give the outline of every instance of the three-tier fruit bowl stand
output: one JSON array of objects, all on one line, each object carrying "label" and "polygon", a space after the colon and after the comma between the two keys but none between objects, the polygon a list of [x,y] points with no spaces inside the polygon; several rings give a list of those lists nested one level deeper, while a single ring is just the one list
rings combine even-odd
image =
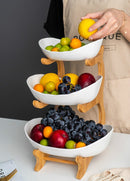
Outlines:
[{"label": "three-tier fruit bowl stand", "polygon": [[[104,125],[105,123],[105,113],[103,99],[104,79],[104,69],[103,54],[104,48],[102,45],[102,40],[98,47],[96,55],[93,55],[88,58],[81,57],[83,58],[81,59],[85,61],[85,66],[93,66],[97,64],[98,64],[98,76],[99,74],[102,78],[102,81],[98,92],[96,97],[92,100],[90,102],[84,103],[79,103],[77,106],[77,110],[84,113],[91,109],[92,107],[96,105],[98,106],[99,116],[99,120],[98,122]],[[82,152],[80,155],[77,155],[75,156],[73,161],[69,159],[61,157],[54,157],[58,155],[53,154],[49,154],[48,151],[42,151],[39,149],[34,149],[33,154],[35,156],[36,160],[35,168],[34,169],[35,171],[39,171],[44,165],[46,161],[50,161],[63,163],[77,165],[78,167],[77,175],[76,177],[77,179],[81,179],[84,175],[85,174],[89,164],[94,154],[89,154],[89,156],[82,156]],[[65,55],[63,59],[64,60],[60,60],[60,57],[53,57],[53,53],[52,55],[48,54],[48,50],[47,52],[45,49],[44,47],[43,53],[48,57],[46,58],[41,58],[41,63],[44,65],[49,65],[55,62],[57,63],[58,75],[61,79],[65,74],[64,62],[66,59]],[[41,109],[48,105],[48,103],[39,101],[40,99],[38,100],[33,100],[33,106],[36,108]],[[84,48],[83,53],[85,49],[86,48],[87,51],[87,44],[86,47],[84,46]],[[39,44],[41,48],[41,46],[40,43],[42,43],[41,41]],[[57,98],[58,99],[58,95],[55,95]],[[56,55],[58,55],[58,52],[56,52]],[[74,52],[72,51],[71,51],[70,54]],[[58,148],[53,148],[56,149],[57,149],[58,152]],[[49,41],[52,41],[50,38]],[[108,135],[109,137],[110,140],[110,135]],[[43,46],[47,46],[47,44]],[[91,45],[89,48],[91,49]],[[35,95],[33,96],[37,98]],[[71,57],[71,55],[68,56]],[[50,149],[52,149],[51,146]],[[63,156],[62,153],[61,156]],[[78,58],[78,53],[77,56]],[[108,142],[106,145],[107,146]],[[71,150],[66,150],[69,151]]]}]

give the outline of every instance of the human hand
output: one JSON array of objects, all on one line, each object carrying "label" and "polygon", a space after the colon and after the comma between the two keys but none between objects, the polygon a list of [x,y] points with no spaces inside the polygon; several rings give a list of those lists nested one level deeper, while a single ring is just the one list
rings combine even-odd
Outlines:
[{"label": "human hand", "polygon": [[89,37],[89,40],[95,40],[106,37],[107,36],[115,33],[116,32],[123,26],[124,22],[124,15],[123,11],[115,9],[111,8],[113,9],[106,9],[108,10],[92,13],[90,13],[80,19],[83,19],[81,20],[89,18],[94,19],[98,19],[98,21],[93,25],[89,28],[89,31],[92,31],[96,29],[101,28],[98,31]]}]

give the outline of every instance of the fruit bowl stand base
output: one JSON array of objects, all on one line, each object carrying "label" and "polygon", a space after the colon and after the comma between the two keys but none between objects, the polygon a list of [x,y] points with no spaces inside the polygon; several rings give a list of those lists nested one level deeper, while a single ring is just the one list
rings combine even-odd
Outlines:
[{"label": "fruit bowl stand base", "polygon": [[[96,105],[98,106],[99,114],[99,120],[98,122],[104,125],[105,123],[105,113],[103,97],[104,81],[105,74],[104,71],[104,67],[103,56],[104,48],[102,45],[101,48],[97,56],[91,59],[86,59],[85,61],[85,65],[88,66],[92,66],[96,64],[98,64],[98,75],[104,76],[103,77],[103,78],[101,86],[98,94],[96,98],[92,101],[88,103],[84,104],[78,104],[77,106],[77,110],[84,113],[88,111],[93,107]],[[77,175],[76,177],[77,179],[81,179],[84,175],[92,158],[93,157],[85,157],[77,156],[75,159],[75,161],[66,160],[58,158],[53,157],[48,154],[44,153],[39,150],[35,149],[33,152],[34,157],[35,155],[36,160],[36,164],[34,169],[35,171],[39,171],[44,165],[46,161],[50,161],[63,163],[77,165],[78,167]],[[57,63],[58,72],[58,76],[62,78],[63,77],[65,73],[64,62],[62,61],[58,61],[52,60],[45,58],[41,58],[41,63],[45,65],[49,65],[55,62]],[[40,102],[37,100],[33,100],[33,107],[41,109],[47,106],[47,104]]]},{"label": "fruit bowl stand base", "polygon": [[85,157],[77,156],[74,161],[58,158],[53,157],[48,154],[44,153],[37,149],[33,150],[33,155],[35,156],[36,160],[36,162],[34,170],[36,171],[40,171],[43,167],[46,162],[46,161],[50,161],[62,163],[67,164],[77,165],[78,167],[78,169],[76,177],[77,179],[81,179],[84,175],[85,174],[90,162],[92,158],[93,157]]}]

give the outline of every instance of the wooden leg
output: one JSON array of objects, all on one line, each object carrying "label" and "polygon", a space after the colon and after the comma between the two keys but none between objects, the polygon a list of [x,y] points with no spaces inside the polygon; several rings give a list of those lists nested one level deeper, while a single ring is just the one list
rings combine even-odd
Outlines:
[{"label": "wooden leg", "polygon": [[49,65],[55,62],[55,60],[53,60],[46,58],[41,58],[41,63],[45,65]]},{"label": "wooden leg", "polygon": [[94,106],[98,103],[95,101],[97,101],[96,97],[94,100],[88,103],[82,104],[78,104],[77,106],[77,110],[83,113],[87,112],[88,111]]},{"label": "wooden leg", "polygon": [[105,122],[105,112],[103,100],[102,98],[99,103],[96,105],[98,105],[99,113],[99,123],[103,124],[104,126]]},{"label": "wooden leg", "polygon": [[56,61],[57,63],[58,75],[61,79],[63,77],[65,73],[64,62],[62,61]]},{"label": "wooden leg", "polygon": [[47,106],[48,104],[43,103],[37,100],[33,100],[33,106],[36,108],[41,109]]},{"label": "wooden leg", "polygon": [[79,179],[81,179],[84,175],[85,174],[89,164],[92,158],[93,157],[85,157],[77,156],[75,161],[76,161],[78,166],[78,170],[76,178]]},{"label": "wooden leg", "polygon": [[34,157],[35,155],[36,161],[35,168],[34,169],[35,171],[39,171],[44,165],[46,161],[44,158],[45,157],[49,155],[42,152],[39,150],[34,150],[33,153]]}]

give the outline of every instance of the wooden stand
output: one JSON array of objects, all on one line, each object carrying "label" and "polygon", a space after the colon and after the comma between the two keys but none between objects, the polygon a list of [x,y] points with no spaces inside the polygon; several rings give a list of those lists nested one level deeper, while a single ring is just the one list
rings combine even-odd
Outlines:
[{"label": "wooden stand", "polygon": [[[92,101],[88,103],[84,104],[79,104],[78,103],[77,108],[79,111],[84,113],[91,109],[92,107],[96,105],[98,106],[99,114],[99,123],[104,124],[105,124],[105,113],[103,99],[104,78],[104,68],[103,55],[104,47],[102,46],[97,56],[91,59],[86,59],[85,61],[85,65],[90,66],[94,66],[92,65],[98,64],[98,74],[103,76],[103,78],[101,86],[98,94],[96,98]],[[79,179],[81,179],[84,175],[92,158],[93,157],[85,157],[77,156],[75,159],[75,161],[71,161],[58,158],[51,157],[47,154],[44,153],[39,150],[34,150],[33,153],[36,159],[36,164],[34,169],[35,171],[39,171],[44,165],[46,161],[51,161],[63,163],[76,165],[78,166],[78,170],[76,178]],[[58,72],[58,76],[62,78],[63,77],[65,73],[64,62],[62,61],[56,61],[57,62]],[[33,107],[41,109],[48,105],[47,104],[39,102],[40,101],[34,100],[33,103]],[[48,65],[55,62],[54,60],[46,59],[48,58],[42,58],[41,61],[42,64],[47,65]]]},{"label": "wooden stand", "polygon": [[75,161],[72,161],[58,158],[50,157],[49,154],[44,153],[39,150],[34,150],[33,153],[34,157],[35,155],[36,160],[36,164],[34,169],[35,171],[39,171],[44,165],[47,162],[45,161],[50,161],[63,163],[68,164],[77,165],[78,167],[77,175],[76,177],[77,179],[81,179],[84,175],[85,174],[89,164],[92,158],[93,157],[85,157],[77,156],[75,159]]}]

